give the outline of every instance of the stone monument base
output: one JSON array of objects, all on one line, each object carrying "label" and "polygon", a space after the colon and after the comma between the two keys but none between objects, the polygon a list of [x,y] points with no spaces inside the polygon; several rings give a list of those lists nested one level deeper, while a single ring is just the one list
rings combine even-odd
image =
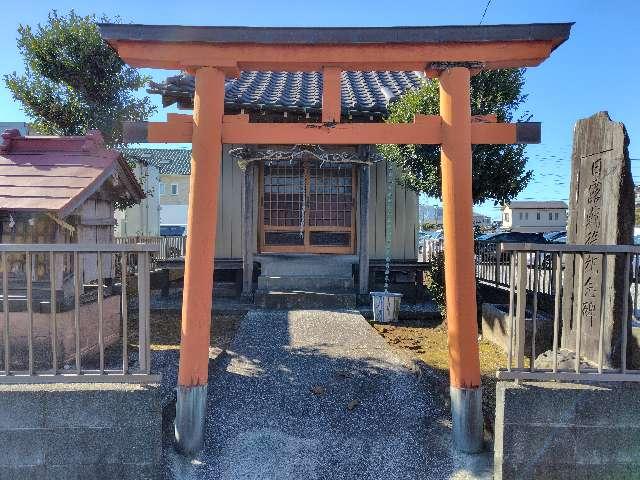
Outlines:
[{"label": "stone monument base", "polygon": [[640,471],[640,384],[622,383],[577,384],[573,383],[537,382],[516,383],[503,381],[497,383],[494,458],[494,480],[519,479],[637,479]]},{"label": "stone monument base", "polygon": [[158,385],[108,384],[81,384],[0,385],[0,477],[14,480],[89,479],[151,480],[159,478],[161,457],[161,440],[162,418]]},{"label": "stone monument base", "polygon": [[[482,303],[482,315],[481,332],[484,339],[490,341],[500,347],[506,352],[508,351],[510,322],[509,311],[509,304],[502,304]],[[552,347],[553,335],[553,319],[548,317],[543,312],[538,312],[536,319],[536,352],[542,352]],[[531,317],[531,313],[527,309],[525,319],[525,355],[530,357],[531,349],[531,343],[533,335],[533,321]]]}]

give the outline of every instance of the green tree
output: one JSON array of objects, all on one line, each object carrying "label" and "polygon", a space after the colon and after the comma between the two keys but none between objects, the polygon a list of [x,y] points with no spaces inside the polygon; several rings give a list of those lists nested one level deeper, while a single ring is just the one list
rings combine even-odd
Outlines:
[{"label": "green tree", "polygon": [[124,63],[112,49],[102,40],[94,16],[79,16],[73,10],[66,15],[59,15],[55,10],[49,13],[47,22],[34,29],[27,25],[20,25],[18,29],[17,47],[24,59],[24,74],[14,72],[3,77],[15,100],[21,103],[25,112],[32,121],[32,128],[39,133],[53,135],[83,135],[89,130],[96,129],[102,132],[106,144],[110,146],[123,146],[122,121],[143,121],[156,110],[148,97],[138,97],[135,92],[146,85],[149,79]]},{"label": "green tree", "polygon": [[422,222],[421,229],[424,231],[432,231],[441,228],[441,225],[439,225],[435,223],[428,222],[424,222],[423,224]]},{"label": "green tree", "polygon": [[[532,172],[527,170],[524,145],[474,145],[472,149],[473,171],[473,199],[476,204],[489,199],[501,204],[511,201],[527,184],[532,176]],[[517,110],[526,100],[526,96],[522,92],[524,81],[524,69],[500,69],[502,70],[483,71],[471,78],[471,115],[496,114],[499,122],[511,122]],[[393,161],[400,167],[399,182],[411,189],[441,199],[440,147],[431,145],[381,145],[380,150],[386,158]],[[415,114],[439,114],[439,84],[437,80],[428,80],[422,88],[409,92],[390,105],[387,123],[407,123],[412,121]]]}]

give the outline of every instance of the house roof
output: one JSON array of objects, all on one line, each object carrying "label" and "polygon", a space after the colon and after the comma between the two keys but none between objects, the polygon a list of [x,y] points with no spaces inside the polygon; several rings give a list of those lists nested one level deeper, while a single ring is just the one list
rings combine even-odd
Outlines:
[{"label": "house roof", "polygon": [[0,122],[0,134],[6,130],[16,129],[23,135],[29,135],[29,125],[24,122]]},{"label": "house roof", "polygon": [[191,149],[173,149],[151,148],[126,148],[121,150],[127,159],[141,161],[157,167],[161,175],[189,175],[191,163]]},{"label": "house roof", "polygon": [[[276,112],[281,111],[303,113],[321,113],[323,79],[321,72],[292,72],[242,71],[238,78],[227,80],[225,87],[225,107],[230,110],[271,111]],[[341,85],[342,115],[372,115],[378,117],[386,114],[389,103],[407,91],[419,88],[426,81],[423,72],[351,72],[342,72]],[[193,75],[181,74],[168,78],[160,83],[151,82],[148,92],[152,94],[161,94],[164,107],[177,103],[180,108],[192,108],[195,83]]]},{"label": "house roof", "polygon": [[105,149],[102,137],[99,132],[91,132],[85,136],[49,137],[43,136],[23,137],[18,130],[7,130],[2,135],[3,142],[0,146],[0,210],[21,211],[45,211],[54,212],[63,218],[71,213],[106,183],[109,179],[111,185],[117,193],[138,201],[143,198],[144,194],[133,173],[118,151]]},{"label": "house roof", "polygon": [[525,209],[567,209],[568,205],[563,201],[513,201],[506,205],[512,209],[516,208]]}]

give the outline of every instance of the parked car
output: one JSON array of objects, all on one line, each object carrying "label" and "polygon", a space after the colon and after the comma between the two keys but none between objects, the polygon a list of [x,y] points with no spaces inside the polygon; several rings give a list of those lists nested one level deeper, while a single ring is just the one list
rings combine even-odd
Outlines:
[{"label": "parked car", "polygon": [[160,225],[160,236],[186,236],[186,226],[182,225]]},{"label": "parked car", "polygon": [[[540,233],[510,232],[498,232],[479,236],[476,240],[475,247],[475,252],[478,257],[477,260],[484,263],[488,262],[493,263],[497,260],[497,255],[500,255],[498,244],[503,243],[531,243],[546,244],[551,243]],[[501,255],[500,259],[501,263],[508,263],[510,258],[506,255]]]},{"label": "parked car", "polygon": [[434,231],[426,232],[426,236],[425,238],[433,240],[442,240],[444,236],[443,231],[444,230],[436,230]]},{"label": "parked car", "polygon": [[538,233],[512,232],[498,232],[496,233],[491,233],[482,235],[477,238],[478,241],[488,243],[538,243],[545,244],[550,242],[543,236],[545,235]]},{"label": "parked car", "polygon": [[[567,236],[567,232],[565,231],[553,231],[551,232],[547,232],[543,234],[544,238],[548,241],[551,242],[555,242],[559,239]],[[566,243],[566,241],[562,243]]]}]

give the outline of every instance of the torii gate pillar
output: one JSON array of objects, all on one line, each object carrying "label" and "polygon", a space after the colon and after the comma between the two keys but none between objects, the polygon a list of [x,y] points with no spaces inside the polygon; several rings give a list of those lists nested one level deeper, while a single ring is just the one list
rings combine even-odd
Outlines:
[{"label": "torii gate pillar", "polygon": [[224,112],[224,93],[225,75],[222,70],[210,67],[201,67],[196,70],[193,117],[192,156],[188,213],[188,234],[187,238],[183,295],[180,358],[178,378],[175,429],[175,436],[178,449],[185,454],[192,455],[200,451],[203,445],[206,410],[214,260],[222,150],[222,123]]},{"label": "torii gate pillar", "polygon": [[458,449],[465,452],[474,453],[481,451],[483,438],[482,393],[480,378],[476,300],[473,243],[472,210],[472,167],[470,93],[470,70],[464,67],[453,67],[443,71],[440,76],[440,111],[442,127],[441,160],[446,298],[449,354],[451,407],[455,445]]}]

